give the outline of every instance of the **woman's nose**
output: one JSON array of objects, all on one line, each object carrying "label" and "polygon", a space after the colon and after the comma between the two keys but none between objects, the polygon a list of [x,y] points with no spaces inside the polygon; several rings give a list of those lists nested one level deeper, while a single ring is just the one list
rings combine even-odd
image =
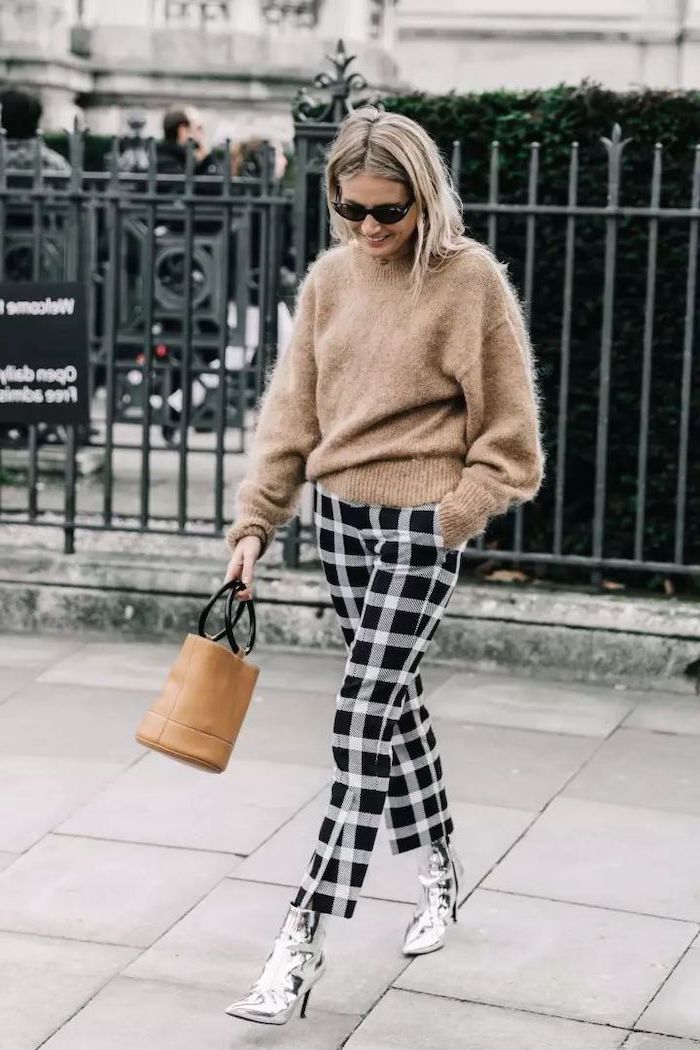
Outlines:
[{"label": "woman's nose", "polygon": [[361,231],[366,236],[377,236],[381,234],[382,230],[381,224],[378,223],[373,217],[368,215],[365,218],[362,224]]}]

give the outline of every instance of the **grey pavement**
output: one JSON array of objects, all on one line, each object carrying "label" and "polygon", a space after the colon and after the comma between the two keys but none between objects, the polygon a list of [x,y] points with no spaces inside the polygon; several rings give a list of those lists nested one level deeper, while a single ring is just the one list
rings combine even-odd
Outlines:
[{"label": "grey pavement", "polygon": [[700,1042],[700,699],[468,672],[425,663],[423,676],[444,763],[465,873],[458,923],[442,951],[409,962],[399,949],[416,894],[415,855],[391,856],[383,828],[354,920],[330,919],[327,972],[311,997],[308,1016],[275,1029],[229,1018],[223,1010],[257,975],[314,843],[330,775],[330,725],[344,661],[332,654],[257,649],[256,660],[262,668],[254,702],[228,769],[219,777],[197,771],[142,748],[132,735],[142,713],[156,694],[178,649],[174,644],[0,635],[0,1050],[176,1050],[271,1047],[311,1050],[444,1050],[688,1050]]}]

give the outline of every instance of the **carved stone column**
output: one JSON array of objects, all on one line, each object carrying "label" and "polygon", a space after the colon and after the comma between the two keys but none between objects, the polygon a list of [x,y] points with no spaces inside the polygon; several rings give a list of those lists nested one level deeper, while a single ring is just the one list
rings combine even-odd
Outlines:
[{"label": "carved stone column", "polygon": [[687,0],[685,18],[685,28],[690,31],[696,32],[700,32],[700,0]]},{"label": "carved stone column", "polygon": [[232,31],[254,34],[260,34],[264,27],[260,0],[233,0],[231,5],[230,20]]},{"label": "carved stone column", "polygon": [[687,0],[687,5],[685,11],[685,22],[681,34],[681,66],[680,87],[687,89],[695,89],[700,88],[700,0]]},{"label": "carved stone column", "polygon": [[66,4],[61,0],[4,0],[0,5],[0,47],[4,52],[13,47],[19,47],[22,52],[61,54],[68,48],[68,29],[66,13]]},{"label": "carved stone column", "polygon": [[15,82],[31,88],[40,96],[43,106],[42,126],[46,130],[71,127],[78,112],[75,101],[89,86],[89,76],[79,61],[74,61],[70,48],[70,32],[68,4],[63,0],[1,0],[0,5],[0,74],[5,82]]},{"label": "carved stone column", "polygon": [[320,17],[320,35],[328,39],[335,39],[339,37],[349,41],[367,41],[370,36],[370,12],[372,4],[371,0],[355,0],[351,3],[347,3],[343,0],[325,0]]}]

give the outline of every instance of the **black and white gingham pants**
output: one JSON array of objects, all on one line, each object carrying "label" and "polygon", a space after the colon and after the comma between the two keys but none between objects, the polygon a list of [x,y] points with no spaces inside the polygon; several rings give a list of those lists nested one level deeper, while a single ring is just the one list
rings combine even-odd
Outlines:
[{"label": "black and white gingham pants", "polygon": [[293,902],[296,906],[351,918],[363,883],[384,806],[392,851],[404,852],[449,836],[453,828],[448,809],[437,745],[423,702],[419,664],[443,615],[458,578],[461,548],[446,548],[437,521],[437,502],[401,508],[362,504],[340,499],[316,482],[314,514],[319,551],[348,652],[343,682],[338,694],[332,745],[335,764],[330,800],[311,859]]}]

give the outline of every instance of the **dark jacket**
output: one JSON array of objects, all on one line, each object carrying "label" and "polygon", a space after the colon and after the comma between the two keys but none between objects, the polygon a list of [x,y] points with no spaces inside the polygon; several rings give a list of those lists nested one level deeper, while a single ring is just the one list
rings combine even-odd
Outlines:
[{"label": "dark jacket", "polygon": [[[158,174],[167,175],[184,175],[186,170],[187,154],[185,146],[167,141],[157,143],[156,160],[156,166]],[[210,151],[203,159],[196,161],[193,170],[195,175],[221,175],[223,170],[223,158],[214,151]],[[206,193],[220,193],[220,188],[216,183],[209,186],[199,186],[198,191]]]}]

